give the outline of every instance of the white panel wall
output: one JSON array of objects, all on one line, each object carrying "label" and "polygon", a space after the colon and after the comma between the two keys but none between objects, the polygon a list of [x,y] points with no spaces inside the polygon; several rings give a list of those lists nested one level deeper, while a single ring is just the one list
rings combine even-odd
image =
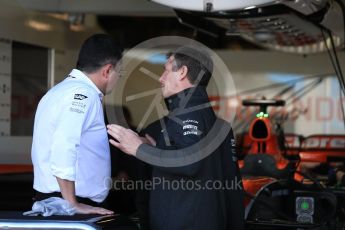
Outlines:
[{"label": "white panel wall", "polygon": [[[291,75],[294,77],[303,76],[307,76],[330,73],[334,73],[332,66],[327,53],[306,56],[282,53],[278,52],[256,51],[240,51],[236,52],[218,51],[218,53],[227,64],[235,81],[237,93],[240,93],[246,90],[276,83],[269,78],[271,75],[282,76],[281,81],[284,81],[284,75],[288,81]],[[339,85],[336,78],[328,78],[298,101],[286,108],[287,111],[291,111],[294,107],[300,109],[307,109],[306,113],[301,115],[296,119],[290,120],[286,122],[285,127],[287,132],[294,132],[305,136],[318,133],[330,133],[345,134],[344,125],[342,120],[341,109],[339,98]],[[278,88],[276,91],[263,91],[259,94],[253,95],[249,95],[258,97],[265,96],[268,98],[278,92]],[[339,52],[340,63],[344,73],[345,67],[345,56],[344,52]],[[299,83],[293,92],[298,93],[300,88],[311,81],[306,81],[303,83]],[[233,92],[224,92],[229,96]]]},{"label": "white panel wall", "polygon": [[[61,81],[71,68],[75,66],[77,52],[83,40],[91,34],[103,31],[96,25],[92,15],[87,15],[85,20],[87,23],[83,31],[79,32],[75,32],[70,29],[68,22],[50,16],[42,13],[21,8],[12,1],[0,1],[0,38],[10,41],[16,41],[45,47],[56,50],[55,55],[51,60],[55,60],[55,64],[49,65],[55,69],[49,73],[53,73],[55,82]],[[10,125],[9,121],[10,111],[9,101],[11,96],[10,89],[10,76],[11,66],[8,58],[10,55],[10,44],[2,41],[0,43],[0,139],[0,164],[9,163],[31,163],[30,153],[31,151],[31,137],[20,137],[2,136],[1,133],[5,135],[9,134]],[[6,94],[2,94],[4,83],[6,86]],[[2,62],[3,56],[6,56],[6,62]],[[47,72],[47,78],[49,77]]]},{"label": "white panel wall", "polygon": [[0,39],[0,137],[10,135],[10,131],[11,101],[11,65],[12,49],[12,45],[10,40],[6,39]]}]

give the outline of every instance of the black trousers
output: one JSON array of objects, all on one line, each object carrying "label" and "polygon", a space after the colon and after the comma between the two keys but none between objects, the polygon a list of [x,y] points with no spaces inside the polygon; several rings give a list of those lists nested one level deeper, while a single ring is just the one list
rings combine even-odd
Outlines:
[{"label": "black trousers", "polygon": [[[34,190],[34,196],[33,201],[39,201],[52,197],[58,197],[62,198],[62,194],[60,192],[46,193],[42,193],[38,191]],[[93,206],[106,208],[108,207],[107,202],[106,200],[100,203],[95,202],[90,199],[76,196],[77,201],[80,203],[81,203]]]}]

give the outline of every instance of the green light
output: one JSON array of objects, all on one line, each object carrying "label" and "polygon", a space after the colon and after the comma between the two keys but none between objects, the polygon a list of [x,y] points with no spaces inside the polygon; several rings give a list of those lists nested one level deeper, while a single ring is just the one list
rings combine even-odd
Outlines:
[{"label": "green light", "polygon": [[303,210],[308,210],[309,208],[309,203],[307,202],[302,202],[301,207]]},{"label": "green light", "polygon": [[269,114],[268,116],[268,113],[265,113],[261,112],[255,115],[257,116],[255,117],[260,118],[264,118],[262,117],[267,118],[268,118]]},{"label": "green light", "polygon": [[262,117],[268,118],[268,113],[265,113],[261,112],[255,115],[257,116],[255,117],[260,118],[264,118]]}]

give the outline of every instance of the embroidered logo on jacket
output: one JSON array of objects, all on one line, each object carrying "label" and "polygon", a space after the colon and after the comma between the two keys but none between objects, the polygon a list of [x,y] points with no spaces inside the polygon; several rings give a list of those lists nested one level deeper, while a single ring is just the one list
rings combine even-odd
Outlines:
[{"label": "embroidered logo on jacket", "polygon": [[183,125],[182,130],[183,128],[183,134],[184,136],[189,135],[201,135],[201,131],[198,128],[198,122],[194,120],[190,120],[188,119],[183,121]]}]

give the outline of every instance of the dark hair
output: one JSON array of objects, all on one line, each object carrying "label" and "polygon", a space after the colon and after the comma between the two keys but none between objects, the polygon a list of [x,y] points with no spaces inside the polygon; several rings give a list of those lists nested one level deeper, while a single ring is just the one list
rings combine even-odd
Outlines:
[{"label": "dark hair", "polygon": [[80,50],[77,63],[76,68],[87,73],[92,73],[96,71],[103,66],[107,64],[111,64],[115,66],[122,56],[123,48],[115,42],[111,36],[104,34],[95,34],[85,40]]},{"label": "dark hair", "polygon": [[193,84],[206,87],[212,75],[213,69],[213,63],[212,59],[209,54],[206,50],[198,49],[190,47],[183,46],[167,54],[168,58],[173,56],[175,60],[173,66],[172,71],[176,71],[185,65],[188,68],[187,77],[191,84]]}]

